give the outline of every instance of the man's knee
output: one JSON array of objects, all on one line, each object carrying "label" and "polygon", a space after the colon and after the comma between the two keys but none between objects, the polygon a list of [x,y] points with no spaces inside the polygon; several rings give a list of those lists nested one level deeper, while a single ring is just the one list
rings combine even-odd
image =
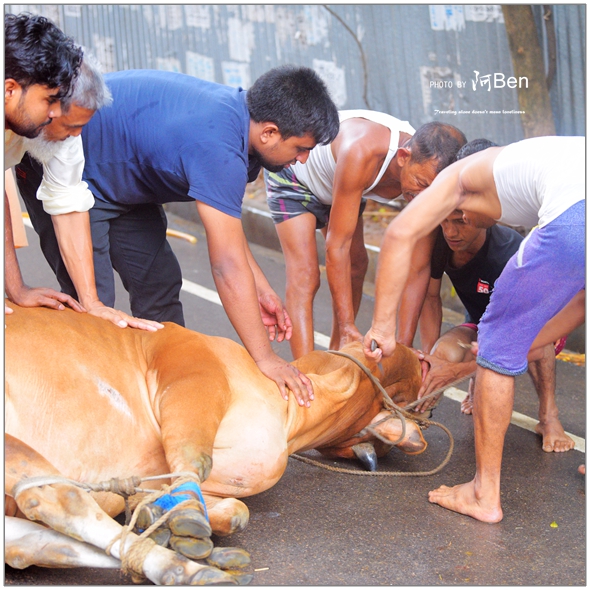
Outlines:
[{"label": "man's knee", "polygon": [[465,326],[457,326],[442,335],[432,348],[431,354],[448,362],[457,363],[464,362],[472,359],[473,356],[469,348],[471,342],[477,340],[477,332]]},{"label": "man's knee", "polygon": [[296,264],[291,265],[287,273],[287,291],[291,294],[296,294],[300,297],[314,298],[319,289],[321,281],[319,266],[316,261],[308,261],[300,260]]},{"label": "man's knee", "polygon": [[452,363],[459,363],[464,361],[466,349],[461,348],[457,342],[454,342],[448,339],[440,338],[435,344],[432,349],[431,354],[436,357]]}]

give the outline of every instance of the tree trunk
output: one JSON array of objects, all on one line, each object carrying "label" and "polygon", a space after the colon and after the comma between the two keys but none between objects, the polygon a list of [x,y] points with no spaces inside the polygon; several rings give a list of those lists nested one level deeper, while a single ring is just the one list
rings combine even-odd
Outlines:
[{"label": "tree trunk", "polygon": [[531,5],[503,5],[502,7],[515,76],[517,80],[525,76],[528,80],[528,89],[524,85],[517,84],[517,91],[520,110],[524,111],[521,118],[525,138],[550,135],[556,134],[549,93],[547,86],[542,52],[539,43]]}]

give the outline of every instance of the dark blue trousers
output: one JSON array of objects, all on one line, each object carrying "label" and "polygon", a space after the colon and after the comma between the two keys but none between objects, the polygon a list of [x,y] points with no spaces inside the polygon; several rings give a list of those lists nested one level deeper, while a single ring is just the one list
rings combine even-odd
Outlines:
[{"label": "dark blue trousers", "polygon": [[[131,312],[136,317],[158,321],[171,321],[184,326],[182,306],[179,297],[182,281],[180,265],[166,238],[167,219],[162,206],[157,204],[126,205],[102,201],[95,196],[95,205],[89,212],[90,218],[96,286],[100,300],[109,307],[115,306],[115,286],[113,269],[117,271],[129,296]],[[76,292],[61,257],[51,218],[43,209],[42,204],[35,196],[42,178],[42,166],[27,155],[17,167],[17,183],[34,228],[40,238],[41,248],[63,291],[77,298]]]}]

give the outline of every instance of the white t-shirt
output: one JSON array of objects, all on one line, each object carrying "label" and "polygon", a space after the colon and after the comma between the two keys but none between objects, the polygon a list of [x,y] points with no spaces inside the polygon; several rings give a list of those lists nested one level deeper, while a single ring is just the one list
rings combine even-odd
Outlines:
[{"label": "white t-shirt", "polygon": [[[81,136],[69,138],[60,143],[59,151],[47,162],[43,164],[43,179],[37,193],[37,198],[43,202],[44,210],[51,215],[88,211],[94,204],[94,198],[86,182],[82,181],[82,176],[85,161]],[[5,170],[20,163],[25,152],[24,138],[9,130],[5,130]]]},{"label": "white t-shirt", "polygon": [[[325,205],[331,205],[334,176],[336,165],[330,144],[317,146],[311,150],[309,157],[305,164],[298,162],[290,167],[299,182],[303,184]],[[371,191],[381,179],[398,148],[400,132],[404,132],[414,136],[415,130],[407,121],[402,121],[388,114],[366,110],[347,110],[339,112],[340,121],[355,118],[363,118],[385,126],[391,130],[389,150],[382,167],[372,185],[363,192],[364,197],[373,198]]]},{"label": "white t-shirt", "polygon": [[94,204],[94,197],[88,187],[87,183],[82,180],[85,161],[81,136],[67,138],[61,143],[59,151],[47,162],[43,164],[43,178],[37,193],[37,198],[42,201],[44,210],[51,215],[88,211]]},{"label": "white t-shirt", "polygon": [[499,154],[493,164],[493,175],[502,209],[502,214],[498,221],[514,226],[543,227],[555,219],[574,204],[585,199],[585,137],[548,136],[528,139],[508,145]]}]

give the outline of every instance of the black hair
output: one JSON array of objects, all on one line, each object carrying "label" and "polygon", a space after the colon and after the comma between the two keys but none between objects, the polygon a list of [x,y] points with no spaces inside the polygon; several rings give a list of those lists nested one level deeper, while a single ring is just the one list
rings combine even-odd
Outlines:
[{"label": "black hair", "polygon": [[26,91],[29,86],[36,84],[44,85],[50,88],[61,88],[57,98],[68,95],[79,72],[83,54],[82,49],[75,44],[72,38],[66,36],[61,30],[45,17],[24,13],[17,15],[5,14],[5,79],[14,79]]},{"label": "black hair", "polygon": [[458,151],[467,141],[465,135],[458,129],[451,125],[435,121],[424,124],[418,129],[409,142],[407,146],[411,151],[411,158],[414,162],[419,163],[433,159],[437,162],[436,174],[454,162]]},{"label": "black hair", "polygon": [[283,139],[287,139],[292,136],[301,137],[309,132],[318,144],[328,144],[334,140],[339,130],[339,118],[337,108],[331,98],[324,82],[315,71],[309,68],[284,65],[270,70],[258,78],[247,93],[247,103],[251,119],[256,122],[270,122],[276,124]]},{"label": "black hair", "polygon": [[471,141],[464,145],[459,151],[456,156],[457,161],[480,151],[482,151],[491,147],[498,147],[498,145],[490,140],[483,138],[479,138]]}]

